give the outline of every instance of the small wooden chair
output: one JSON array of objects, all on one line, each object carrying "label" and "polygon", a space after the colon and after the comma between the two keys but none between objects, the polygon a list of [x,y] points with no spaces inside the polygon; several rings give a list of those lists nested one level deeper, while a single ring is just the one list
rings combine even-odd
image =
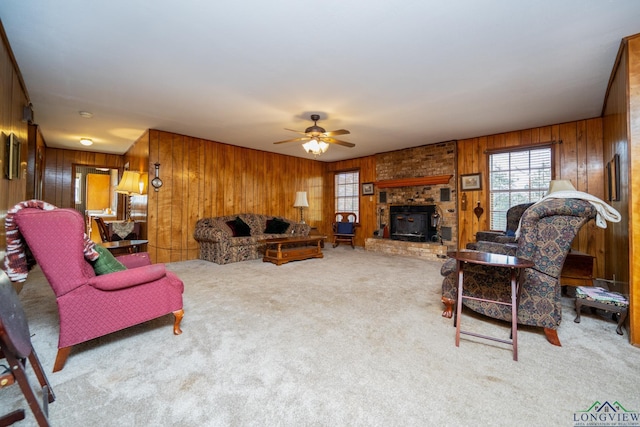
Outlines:
[{"label": "small wooden chair", "polygon": [[102,218],[100,217],[95,217],[92,219],[94,219],[98,227],[99,232],[102,242],[109,242],[110,240],[108,230],[106,224]]},{"label": "small wooden chair", "polygon": [[333,224],[333,248],[337,247],[342,241],[350,244],[352,248],[355,248],[354,242],[356,229],[359,225],[356,221],[357,215],[352,212],[336,212]]},{"label": "small wooden chair", "polygon": [[[52,403],[55,399],[53,392],[30,340],[30,333],[25,314],[14,288],[5,272],[0,270],[0,358],[6,358],[11,370],[0,374],[0,388],[17,382],[34,415],[39,426],[50,426],[47,417],[48,403]],[[29,382],[25,369],[27,359],[28,359],[42,388],[43,402],[41,407],[34,391]],[[16,421],[24,419],[24,410],[20,409],[0,417],[0,425],[9,425]]]}]

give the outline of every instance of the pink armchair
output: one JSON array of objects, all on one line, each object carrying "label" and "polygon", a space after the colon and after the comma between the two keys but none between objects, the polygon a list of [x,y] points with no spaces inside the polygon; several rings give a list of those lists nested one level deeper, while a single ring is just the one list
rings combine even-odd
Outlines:
[{"label": "pink armchair", "polygon": [[171,313],[175,316],[173,330],[176,335],[181,334],[180,323],[184,313],[182,296],[184,288],[183,283],[174,273],[166,270],[164,264],[151,264],[147,253],[141,253],[122,256],[117,258],[128,269],[97,276],[90,262],[85,258],[84,221],[80,213],[72,209],[60,209],[46,210],[27,208],[15,212],[14,219],[18,230],[47,279],[56,296],[60,321],[58,350],[53,371],[61,371],[74,345]]}]

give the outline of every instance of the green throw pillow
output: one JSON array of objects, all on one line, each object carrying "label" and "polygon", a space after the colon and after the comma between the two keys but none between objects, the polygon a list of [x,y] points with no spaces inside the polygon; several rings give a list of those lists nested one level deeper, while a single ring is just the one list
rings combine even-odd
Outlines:
[{"label": "green throw pillow", "polygon": [[96,275],[101,275],[110,273],[120,271],[126,270],[126,267],[121,263],[113,256],[109,250],[108,250],[99,244],[95,245],[95,250],[99,253],[99,257],[96,261],[92,262],[92,265]]}]

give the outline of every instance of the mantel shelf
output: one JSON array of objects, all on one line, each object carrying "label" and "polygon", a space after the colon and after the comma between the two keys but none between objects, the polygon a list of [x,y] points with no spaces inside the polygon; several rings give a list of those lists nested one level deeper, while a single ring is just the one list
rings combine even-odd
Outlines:
[{"label": "mantel shelf", "polygon": [[430,176],[411,178],[407,178],[388,180],[374,182],[378,188],[394,188],[398,187],[419,186],[424,185],[447,184],[450,180],[453,175],[439,175],[435,176]]}]

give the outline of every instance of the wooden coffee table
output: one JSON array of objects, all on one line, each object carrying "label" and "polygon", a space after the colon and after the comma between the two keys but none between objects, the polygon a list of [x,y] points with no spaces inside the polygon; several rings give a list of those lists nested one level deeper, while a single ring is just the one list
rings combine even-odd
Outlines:
[{"label": "wooden coffee table", "polygon": [[322,247],[326,236],[304,236],[300,237],[293,237],[266,239],[258,242],[265,245],[263,262],[272,262],[278,266],[291,261],[304,260],[312,258],[323,258]]}]

